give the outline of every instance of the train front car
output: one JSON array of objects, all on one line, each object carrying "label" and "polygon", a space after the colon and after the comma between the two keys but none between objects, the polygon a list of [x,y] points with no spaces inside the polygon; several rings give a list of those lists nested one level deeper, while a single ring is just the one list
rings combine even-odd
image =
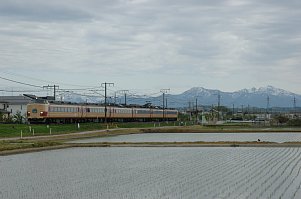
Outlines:
[{"label": "train front car", "polygon": [[46,104],[35,103],[31,104],[28,104],[27,107],[27,118],[29,123],[45,123],[47,119],[48,115],[49,104]]}]

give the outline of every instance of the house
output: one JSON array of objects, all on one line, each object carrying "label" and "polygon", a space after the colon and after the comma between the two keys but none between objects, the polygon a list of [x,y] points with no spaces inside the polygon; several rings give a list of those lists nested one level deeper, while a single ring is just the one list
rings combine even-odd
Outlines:
[{"label": "house", "polygon": [[30,98],[25,96],[0,96],[0,110],[3,114],[8,116],[12,116],[19,112],[20,112],[22,116],[25,116],[27,111],[27,104],[34,102],[32,101],[34,100]]}]

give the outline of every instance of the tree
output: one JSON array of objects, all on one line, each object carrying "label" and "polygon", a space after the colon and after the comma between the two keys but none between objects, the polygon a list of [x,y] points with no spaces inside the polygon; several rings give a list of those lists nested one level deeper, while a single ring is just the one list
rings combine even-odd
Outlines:
[{"label": "tree", "polygon": [[301,126],[301,119],[297,118],[298,119],[293,119],[288,121],[288,125],[291,126]]},{"label": "tree", "polygon": [[282,125],[283,124],[287,123],[289,120],[289,118],[283,115],[276,115],[274,118],[274,119],[277,123],[278,124]]},{"label": "tree", "polygon": [[4,117],[3,113],[0,113],[0,122],[3,122],[4,118]]},{"label": "tree", "polygon": [[18,112],[13,116],[13,119],[15,122],[20,124],[24,122],[23,121],[24,117],[22,115],[20,111],[16,111]]}]

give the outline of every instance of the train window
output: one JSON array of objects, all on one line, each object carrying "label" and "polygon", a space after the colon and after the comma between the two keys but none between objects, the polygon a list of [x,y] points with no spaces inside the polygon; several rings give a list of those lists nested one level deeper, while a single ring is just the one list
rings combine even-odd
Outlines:
[{"label": "train window", "polygon": [[37,113],[37,109],[32,109],[32,113]]}]

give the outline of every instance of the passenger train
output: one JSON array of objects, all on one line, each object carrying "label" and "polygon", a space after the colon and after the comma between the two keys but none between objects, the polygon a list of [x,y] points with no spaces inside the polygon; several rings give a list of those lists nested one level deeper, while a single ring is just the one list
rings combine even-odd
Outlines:
[{"label": "passenger train", "polygon": [[[108,106],[92,104],[67,104],[51,103],[48,102],[44,103],[33,103],[27,105],[27,117],[29,123],[62,123],[85,122],[122,122],[141,121],[145,122],[152,121],[176,121],[178,117],[178,111],[170,109],[161,109],[153,107],[130,107]],[[106,114],[104,113],[106,108]]]}]

